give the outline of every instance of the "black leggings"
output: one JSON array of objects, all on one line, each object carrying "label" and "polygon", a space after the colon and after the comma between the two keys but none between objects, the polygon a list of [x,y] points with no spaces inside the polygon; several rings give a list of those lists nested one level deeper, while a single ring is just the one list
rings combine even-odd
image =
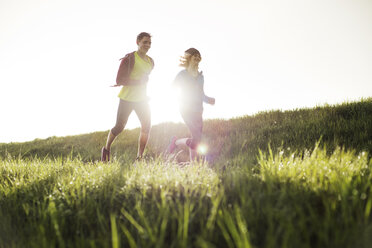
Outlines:
[{"label": "black leggings", "polygon": [[202,114],[201,112],[197,112],[187,111],[181,110],[181,115],[190,132],[191,136],[191,138],[187,141],[187,145],[192,149],[196,149],[199,144],[201,140],[203,125]]},{"label": "black leggings", "polygon": [[111,129],[111,133],[116,136],[122,132],[128,120],[129,116],[133,110],[136,112],[138,118],[139,118],[141,125],[141,132],[149,134],[148,133],[150,132],[151,124],[151,113],[149,105],[147,101],[141,102],[130,102],[120,99],[117,115],[116,125]]}]

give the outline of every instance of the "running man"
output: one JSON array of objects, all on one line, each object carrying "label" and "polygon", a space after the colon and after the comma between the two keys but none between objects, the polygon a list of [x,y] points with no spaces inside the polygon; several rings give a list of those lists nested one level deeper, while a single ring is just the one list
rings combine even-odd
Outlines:
[{"label": "running man", "polygon": [[110,161],[110,154],[111,146],[116,137],[123,131],[130,115],[133,110],[136,112],[141,124],[141,130],[138,143],[137,159],[141,159],[148,140],[151,126],[151,113],[148,101],[147,92],[147,83],[151,72],[154,66],[154,60],[146,54],[151,47],[151,34],[142,31],[137,37],[138,50],[128,54],[121,59],[121,63],[117,74],[116,83],[114,86],[123,86],[118,96],[120,99],[117,114],[116,124],[110,131],[107,138],[106,144],[101,151],[101,161],[105,162]]}]

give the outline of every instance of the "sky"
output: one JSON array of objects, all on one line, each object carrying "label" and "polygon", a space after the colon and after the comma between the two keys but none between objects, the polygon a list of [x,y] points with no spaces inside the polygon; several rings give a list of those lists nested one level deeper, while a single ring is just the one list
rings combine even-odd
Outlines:
[{"label": "sky", "polygon": [[[372,96],[372,0],[256,0],[103,0],[0,0],[0,143],[21,142],[50,137],[74,135],[108,130],[114,127],[119,100],[117,96],[120,88],[109,87],[114,84],[121,57],[137,49],[136,37],[139,32],[149,32],[152,36],[152,46],[148,53],[155,61],[155,67],[151,74],[148,86],[153,124],[182,121],[170,86],[177,73],[183,69],[178,66],[180,57],[187,48],[194,47],[201,51],[202,59],[200,66],[205,78],[204,88],[206,95],[217,98],[215,106],[204,105],[204,119],[228,119],[270,110],[289,110],[355,101]],[[126,128],[131,129],[141,125],[133,111]]]}]

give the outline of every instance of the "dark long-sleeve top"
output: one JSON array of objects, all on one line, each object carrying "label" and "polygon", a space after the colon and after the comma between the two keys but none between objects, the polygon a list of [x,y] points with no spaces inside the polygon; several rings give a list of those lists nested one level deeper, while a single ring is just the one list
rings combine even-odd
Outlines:
[{"label": "dark long-sleeve top", "polygon": [[178,73],[173,83],[173,86],[180,88],[180,95],[179,102],[181,111],[198,112],[203,112],[203,102],[208,102],[210,98],[204,94],[204,77],[201,71],[197,77],[193,77],[187,70],[183,70]]}]

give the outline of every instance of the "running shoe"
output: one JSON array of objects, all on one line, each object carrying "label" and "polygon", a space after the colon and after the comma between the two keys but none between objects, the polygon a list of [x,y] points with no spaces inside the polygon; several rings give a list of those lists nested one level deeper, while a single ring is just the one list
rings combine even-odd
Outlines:
[{"label": "running shoe", "polygon": [[104,162],[109,162],[110,160],[110,151],[108,150],[104,147],[102,147],[101,152],[101,161]]},{"label": "running shoe", "polygon": [[139,166],[139,162],[140,164],[143,160],[143,158],[138,156],[137,156],[133,164],[132,163],[133,167],[137,167],[138,164]]}]

